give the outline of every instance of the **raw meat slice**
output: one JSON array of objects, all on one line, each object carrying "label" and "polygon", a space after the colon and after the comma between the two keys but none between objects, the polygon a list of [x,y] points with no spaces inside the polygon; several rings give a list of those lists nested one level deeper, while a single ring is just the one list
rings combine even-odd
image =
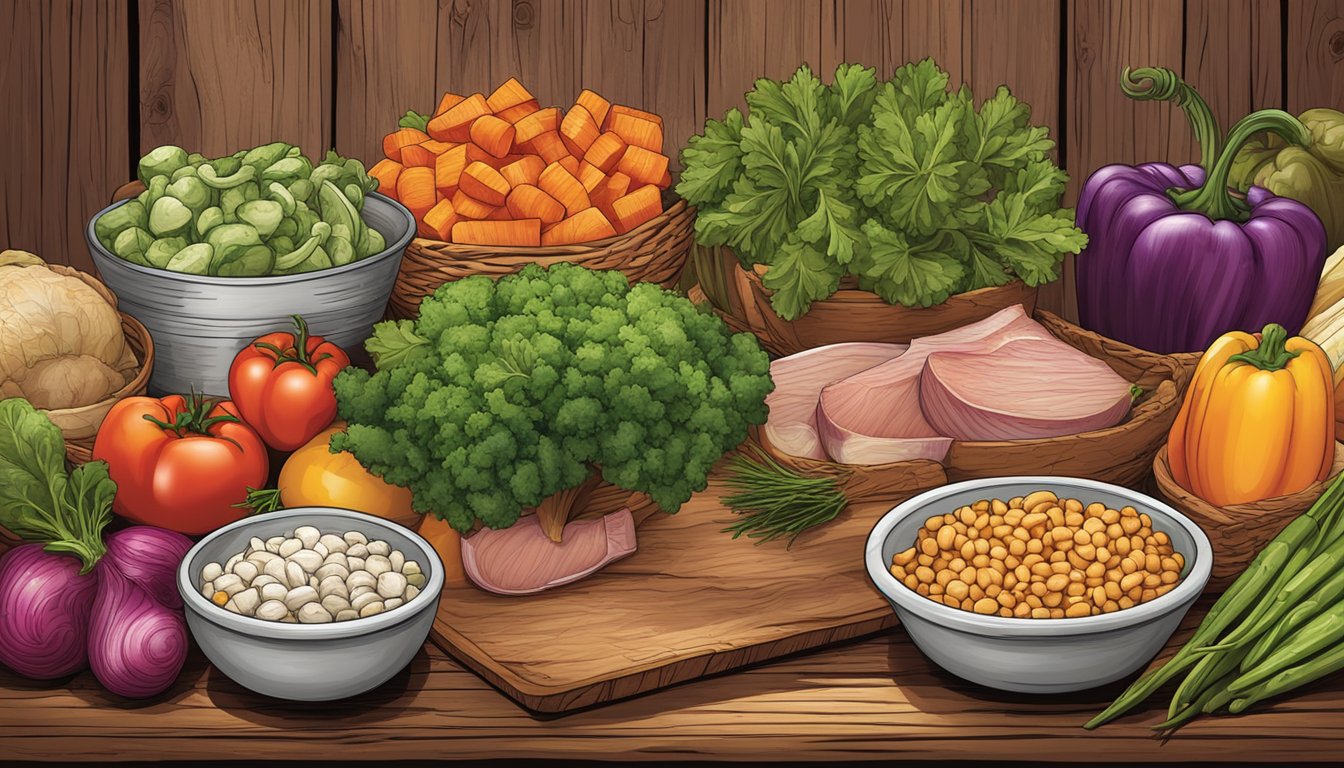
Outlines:
[{"label": "raw meat slice", "polygon": [[815,417],[818,398],[823,388],[829,384],[892,359],[906,351],[908,345],[854,342],[834,344],[803,351],[774,361],[771,365],[771,375],[776,387],[765,399],[770,413],[763,430],[765,439],[774,450],[793,456],[822,460],[827,458],[817,434]]},{"label": "raw meat slice", "polygon": [[1053,437],[1102,429],[1119,423],[1129,411],[1132,400],[1128,383],[1103,362],[1059,341],[1019,340],[1004,344],[991,352],[935,352],[927,357],[920,381],[920,402],[925,419],[941,434],[960,440],[1014,440]]},{"label": "raw meat slice", "polygon": [[915,339],[903,355],[829,385],[822,390],[816,410],[817,431],[825,451],[835,462],[869,465],[923,458],[942,461],[953,439],[938,433],[922,414],[919,401],[919,379],[927,356],[938,351],[987,351],[1015,339],[1038,339],[1058,343],[1045,328],[1028,316],[1020,305],[1013,305],[975,323],[937,335]]},{"label": "raw meat slice", "polygon": [[526,516],[507,529],[485,529],[460,541],[464,569],[472,582],[483,590],[504,595],[530,594],[576,581],[636,551],[635,523],[629,509],[622,509],[599,518],[574,521],[565,525],[562,543],[556,543],[545,535],[535,515]]}]

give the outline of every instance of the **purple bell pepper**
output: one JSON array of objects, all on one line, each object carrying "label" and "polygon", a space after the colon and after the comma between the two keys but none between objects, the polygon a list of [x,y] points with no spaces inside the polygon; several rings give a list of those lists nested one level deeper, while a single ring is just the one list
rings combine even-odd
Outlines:
[{"label": "purple bell pepper", "polygon": [[1091,175],[1082,189],[1076,213],[1077,226],[1089,236],[1088,246],[1078,255],[1076,283],[1080,322],[1085,328],[1137,347],[1161,353],[1202,351],[1222,333],[1232,330],[1254,331],[1276,322],[1294,335],[1305,322],[1326,257],[1326,235],[1321,221],[1309,207],[1254,186],[1243,200],[1230,194],[1228,178],[1236,152],[1254,135],[1271,130],[1293,144],[1308,141],[1307,129],[1287,112],[1263,109],[1242,119],[1230,130],[1225,143],[1209,106],[1171,70],[1144,68],[1122,74],[1122,87],[1131,98],[1169,100],[1181,106],[1189,118],[1201,148],[1202,164],[1177,167],[1163,163],[1105,166]]}]

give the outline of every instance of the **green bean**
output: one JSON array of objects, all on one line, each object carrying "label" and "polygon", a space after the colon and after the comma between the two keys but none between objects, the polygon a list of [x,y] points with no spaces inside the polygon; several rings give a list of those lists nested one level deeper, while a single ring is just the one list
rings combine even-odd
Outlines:
[{"label": "green bean", "polygon": [[1283,620],[1273,625],[1257,641],[1243,661],[1242,668],[1244,673],[1265,660],[1276,648],[1280,647],[1282,640],[1295,629],[1344,597],[1344,569],[1339,569],[1318,590],[1307,599],[1292,609]]},{"label": "green bean", "polygon": [[1087,729],[1093,729],[1125,713],[1142,702],[1163,685],[1199,661],[1195,651],[1219,637],[1230,625],[1245,613],[1301,547],[1306,540],[1318,531],[1318,520],[1310,513],[1316,509],[1315,505],[1308,513],[1298,516],[1273,539],[1214,604],[1192,637],[1168,663],[1136,681],[1105,710],[1083,725]]},{"label": "green bean", "polygon": [[1234,650],[1205,655],[1181,684],[1173,696],[1168,709],[1168,718],[1174,718],[1181,711],[1207,700],[1205,694],[1211,681],[1223,681],[1223,687],[1236,676],[1245,650]]},{"label": "green bean", "polygon": [[1292,634],[1279,649],[1249,672],[1242,675],[1229,686],[1233,691],[1244,692],[1276,674],[1307,659],[1317,652],[1339,644],[1344,637],[1344,602],[1339,602]]},{"label": "green bean", "polygon": [[1268,680],[1246,696],[1233,701],[1228,710],[1235,715],[1243,712],[1250,706],[1260,701],[1292,690],[1344,669],[1344,644],[1338,644],[1328,651],[1294,667],[1284,670]]},{"label": "green bean", "polygon": [[1214,680],[1212,685],[1205,688],[1196,699],[1176,713],[1169,716],[1168,720],[1153,727],[1155,731],[1173,731],[1206,711],[1209,703],[1221,695],[1225,695],[1226,685],[1234,676],[1235,672],[1228,672]]}]

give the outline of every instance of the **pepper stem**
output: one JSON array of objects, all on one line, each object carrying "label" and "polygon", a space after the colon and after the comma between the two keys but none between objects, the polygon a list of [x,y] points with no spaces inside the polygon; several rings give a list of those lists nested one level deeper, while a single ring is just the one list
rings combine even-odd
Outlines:
[{"label": "pepper stem", "polygon": [[1299,352],[1286,350],[1286,344],[1289,338],[1285,327],[1271,322],[1263,328],[1259,346],[1255,349],[1232,356],[1227,361],[1235,361],[1244,362],[1265,371],[1275,371],[1283,369],[1293,359],[1298,356]]},{"label": "pepper stem", "polygon": [[1171,69],[1156,67],[1143,67],[1132,70],[1126,66],[1121,75],[1121,88],[1126,95],[1137,100],[1150,100],[1169,101],[1180,107],[1186,115],[1201,151],[1200,165],[1207,171],[1218,156],[1222,140],[1222,131],[1217,119],[1209,106],[1195,90],[1187,84]]},{"label": "pepper stem", "polygon": [[1309,132],[1301,122],[1287,112],[1275,109],[1265,109],[1247,115],[1233,126],[1218,157],[1211,167],[1206,167],[1207,174],[1204,185],[1196,189],[1170,192],[1170,196],[1182,209],[1201,212],[1215,220],[1245,220],[1249,215],[1249,209],[1245,201],[1233,196],[1228,186],[1232,169],[1237,153],[1251,138],[1265,131],[1275,133],[1290,144],[1305,145],[1310,139]]}]

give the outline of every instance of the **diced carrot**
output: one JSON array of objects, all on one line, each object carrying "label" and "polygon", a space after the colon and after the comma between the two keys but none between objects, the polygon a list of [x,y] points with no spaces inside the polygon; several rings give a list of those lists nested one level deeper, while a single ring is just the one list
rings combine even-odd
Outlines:
[{"label": "diced carrot", "polygon": [[397,198],[418,220],[436,204],[438,195],[435,186],[435,171],[430,168],[418,166],[404,168],[397,181]]},{"label": "diced carrot", "polygon": [[653,121],[624,112],[614,112],[611,117],[609,130],[617,135],[626,143],[633,146],[639,146],[650,151],[661,153],[663,148],[663,134],[661,126]]},{"label": "diced carrot", "polygon": [[590,112],[582,106],[576,104],[565,116],[560,126],[559,132],[566,148],[573,155],[581,158],[598,137],[600,132],[596,121]]},{"label": "diced carrot", "polygon": [[553,163],[570,155],[558,133],[554,132],[547,132],[538,136],[531,141],[525,149],[538,155],[547,163]]},{"label": "diced carrot", "polygon": [[466,97],[450,92],[445,92],[439,102],[434,112],[433,116],[438,116],[465,100]]},{"label": "diced carrot", "polygon": [[535,101],[535,97],[515,78],[511,77],[495,89],[487,99],[487,103],[492,113],[498,113],[504,110],[531,101]]},{"label": "diced carrot", "polygon": [[474,198],[458,188],[451,199],[452,204],[456,213],[465,218],[475,220],[484,220],[494,212],[495,207]]},{"label": "diced carrot", "polygon": [[584,107],[592,116],[598,125],[602,125],[605,121],[611,106],[610,102],[591,90],[585,89],[577,96],[576,105]]},{"label": "diced carrot", "polygon": [[610,175],[591,195],[590,200],[592,205],[602,211],[609,221],[613,221],[617,218],[612,205],[614,201],[626,195],[631,187],[631,180],[629,176],[623,173],[618,172]]},{"label": "diced carrot", "polygon": [[589,207],[591,204],[586,191],[581,182],[557,162],[549,164],[540,175],[537,186],[564,206],[567,215],[571,216]]},{"label": "diced carrot", "polygon": [[513,123],[530,114],[534,113],[540,109],[539,103],[534,99],[502,110],[496,113],[497,117],[508,122]]},{"label": "diced carrot", "polygon": [[606,176],[601,170],[586,161],[579,163],[578,171],[575,175],[590,194],[605,180]]},{"label": "diced carrot", "polygon": [[621,157],[616,166],[617,170],[627,174],[636,185],[651,184],[656,184],[660,182],[664,174],[668,172],[668,158],[661,154],[653,152],[637,146],[629,146]]},{"label": "diced carrot", "polygon": [[485,220],[494,221],[510,221],[516,218],[508,209],[506,206],[500,206],[490,213]]},{"label": "diced carrot", "polygon": [[402,152],[405,146],[417,145],[430,139],[430,136],[414,128],[401,128],[383,137],[383,150],[386,157],[398,163],[402,163]]},{"label": "diced carrot", "polygon": [[509,182],[496,170],[481,162],[473,162],[465,169],[459,181],[459,187],[461,191],[482,202],[492,206],[503,205],[510,190]]},{"label": "diced carrot", "polygon": [[464,142],[470,139],[470,125],[479,117],[491,113],[484,96],[476,92],[430,120],[428,124],[428,131],[430,136],[441,141]]},{"label": "diced carrot", "polygon": [[663,125],[663,119],[657,114],[622,105],[613,105],[608,114],[603,126],[603,130],[608,130],[615,114],[622,114],[646,120],[654,123],[661,129]]},{"label": "diced carrot", "polygon": [[469,132],[472,142],[493,156],[499,158],[508,154],[515,138],[515,129],[511,124],[492,115],[486,115],[478,118],[472,123]]},{"label": "diced carrot", "polygon": [[575,215],[572,215],[549,228],[541,238],[541,245],[558,245],[583,243],[615,236],[617,233],[605,216],[597,208],[588,208]]},{"label": "diced carrot", "polygon": [[507,221],[470,221],[457,223],[452,230],[453,242],[465,244],[535,247],[541,245],[540,219],[522,219]]},{"label": "diced carrot", "polygon": [[374,164],[368,171],[368,175],[378,180],[379,184],[377,191],[395,199],[397,179],[402,171],[402,165],[390,159],[383,159]]},{"label": "diced carrot", "polygon": [[568,171],[577,178],[580,167],[580,160],[571,155],[560,158],[557,162]]},{"label": "diced carrot", "polygon": [[662,189],[668,189],[672,184],[672,179],[670,171],[664,171],[663,175],[657,185]]},{"label": "diced carrot", "polygon": [[435,165],[436,187],[446,195],[450,194],[450,190],[455,189],[458,185],[461,174],[467,165],[467,153],[468,145],[461,144],[451,148],[438,156]]},{"label": "diced carrot", "polygon": [[514,188],[509,194],[507,200],[507,209],[517,219],[538,218],[546,226],[559,222],[565,215],[565,208],[559,201],[537,187],[530,184],[523,184]]},{"label": "diced carrot", "polygon": [[457,214],[450,200],[444,198],[434,205],[423,217],[422,226],[428,229],[430,234],[425,234],[424,236],[444,241],[450,241],[452,228],[456,223],[462,220],[461,216]]},{"label": "diced carrot", "polygon": [[514,126],[516,131],[515,140],[516,144],[526,144],[544,133],[557,131],[561,122],[559,109],[552,107],[531,113],[515,121]]},{"label": "diced carrot", "polygon": [[584,160],[604,173],[610,173],[617,165],[626,151],[626,145],[616,133],[606,132],[600,135],[584,156]]},{"label": "diced carrot", "polygon": [[434,167],[438,156],[455,145],[431,139],[417,145],[407,146],[402,149],[402,164],[408,166],[415,166]]},{"label": "diced carrot", "polygon": [[546,163],[539,156],[528,154],[499,169],[501,173],[511,186],[515,187],[526,184],[535,185],[541,173],[545,169]]},{"label": "diced carrot", "polygon": [[660,214],[662,210],[660,191],[656,185],[649,184],[642,186],[613,202],[612,207],[616,217],[614,223],[619,232],[628,232]]}]

